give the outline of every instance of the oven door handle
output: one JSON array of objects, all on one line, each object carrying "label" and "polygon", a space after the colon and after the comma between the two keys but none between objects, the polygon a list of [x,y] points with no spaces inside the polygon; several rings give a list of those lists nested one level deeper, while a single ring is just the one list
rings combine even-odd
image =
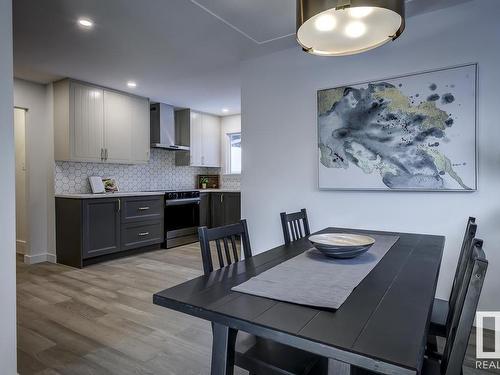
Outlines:
[{"label": "oven door handle", "polygon": [[175,206],[193,204],[200,204],[200,198],[189,198],[185,199],[166,200],[164,205],[169,206]]}]

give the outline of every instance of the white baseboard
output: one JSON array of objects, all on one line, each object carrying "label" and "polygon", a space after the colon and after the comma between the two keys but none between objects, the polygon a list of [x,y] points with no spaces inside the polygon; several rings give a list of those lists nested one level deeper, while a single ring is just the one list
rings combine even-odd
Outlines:
[{"label": "white baseboard", "polygon": [[56,255],[47,253],[42,253],[44,254],[28,255],[24,255],[24,263],[27,264],[33,264],[45,262],[56,263]]},{"label": "white baseboard", "polygon": [[16,241],[16,253],[21,254],[23,255],[27,253],[27,241],[18,239]]}]

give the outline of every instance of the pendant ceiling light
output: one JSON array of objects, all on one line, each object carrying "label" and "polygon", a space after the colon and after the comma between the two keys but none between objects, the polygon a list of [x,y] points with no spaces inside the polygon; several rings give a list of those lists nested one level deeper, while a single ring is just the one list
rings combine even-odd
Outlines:
[{"label": "pendant ceiling light", "polygon": [[405,26],[404,0],[297,0],[297,40],[306,52],[317,55],[330,56],[339,56],[360,53],[375,48],[395,39],[401,35]]}]

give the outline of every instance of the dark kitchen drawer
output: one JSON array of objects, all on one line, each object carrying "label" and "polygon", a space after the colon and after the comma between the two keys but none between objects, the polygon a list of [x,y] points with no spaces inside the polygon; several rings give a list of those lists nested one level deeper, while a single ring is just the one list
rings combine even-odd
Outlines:
[{"label": "dark kitchen drawer", "polygon": [[121,246],[122,250],[127,250],[158,244],[164,242],[164,230],[162,221],[156,221],[154,222],[142,222],[130,223],[123,225],[121,237],[122,241]]},{"label": "dark kitchen drawer", "polygon": [[150,220],[162,220],[164,213],[164,195],[160,196],[152,196],[132,197],[122,198],[122,223]]}]

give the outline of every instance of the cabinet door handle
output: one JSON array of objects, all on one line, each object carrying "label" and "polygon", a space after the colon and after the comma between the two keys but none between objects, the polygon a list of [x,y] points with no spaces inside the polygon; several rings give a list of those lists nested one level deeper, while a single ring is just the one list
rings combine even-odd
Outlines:
[{"label": "cabinet door handle", "polygon": [[105,158],[106,162],[108,158],[108,150],[109,149],[105,148]]},{"label": "cabinet door handle", "polygon": [[140,232],[142,233],[138,233],[138,236],[142,237],[150,235],[149,234],[149,232]]},{"label": "cabinet door handle", "polygon": [[138,210],[141,211],[146,211],[150,209],[150,207],[146,206],[144,207],[139,207]]},{"label": "cabinet door handle", "polygon": [[220,194],[220,202],[223,203],[223,194]]},{"label": "cabinet door handle", "polygon": [[121,200],[119,199],[117,200],[118,206],[118,212],[121,212]]},{"label": "cabinet door handle", "polygon": [[101,161],[105,160],[104,159],[104,150],[105,149],[101,148]]}]

